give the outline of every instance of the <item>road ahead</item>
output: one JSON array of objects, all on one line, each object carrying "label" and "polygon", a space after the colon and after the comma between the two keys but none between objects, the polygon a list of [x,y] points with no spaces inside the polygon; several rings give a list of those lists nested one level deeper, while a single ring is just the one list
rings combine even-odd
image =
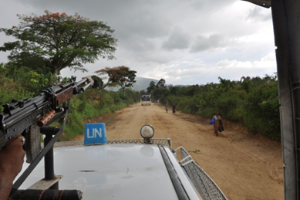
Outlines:
[{"label": "road ahead", "polygon": [[[223,121],[225,130],[219,137],[214,136],[213,127],[207,123],[210,121],[202,119],[198,116],[185,114],[178,112],[174,114],[170,112],[166,113],[164,107],[152,104],[151,106],[143,106],[136,104],[125,109],[118,111],[114,114],[113,120],[107,127],[107,138],[109,139],[141,138],[139,132],[141,127],[145,124],[151,124],[155,129],[155,134],[154,138],[171,138],[173,148],[183,146],[216,183],[230,200],[254,200],[258,199],[265,200],[283,200],[283,182],[281,154],[280,144],[270,141],[259,135],[251,136],[242,132],[246,132],[239,125],[233,125],[228,122]],[[89,122],[105,122],[105,118],[91,119]],[[83,140],[82,135],[73,140]],[[196,150],[200,150],[199,154]]]}]

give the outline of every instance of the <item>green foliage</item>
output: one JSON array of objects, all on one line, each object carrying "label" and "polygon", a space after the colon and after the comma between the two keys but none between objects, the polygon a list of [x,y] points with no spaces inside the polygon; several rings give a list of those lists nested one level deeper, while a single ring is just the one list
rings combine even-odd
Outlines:
[{"label": "green foliage", "polygon": [[249,130],[256,133],[259,132],[267,136],[272,139],[276,140],[280,140],[280,134],[275,134],[279,132],[280,126],[278,92],[277,84],[267,84],[269,85],[262,86],[254,89],[252,93],[247,96],[247,102],[245,105],[245,109],[252,111],[245,113],[244,121],[247,126]]},{"label": "green foliage", "polygon": [[164,79],[160,79],[156,85],[157,88],[164,88],[165,86],[166,81]]},{"label": "green foliage", "polygon": [[169,86],[169,91],[171,95],[177,95],[180,89],[180,87],[176,86],[171,86],[173,85]]},{"label": "green foliage", "polygon": [[[70,111],[67,119],[67,123],[64,131],[64,135],[59,140],[68,140],[80,134],[84,134],[84,125],[86,120],[89,119],[101,116],[108,113],[112,113],[118,110],[126,107],[131,104],[139,101],[140,94],[129,89],[125,89],[126,96],[123,95],[123,91],[119,92],[105,91],[97,90],[89,87],[84,93],[73,97],[70,103]],[[30,98],[34,97],[41,89],[45,89],[53,83],[53,75],[41,74],[26,67],[19,68],[14,66],[3,68],[0,64],[0,70],[6,70],[6,74],[1,74],[0,79],[0,104],[10,103],[12,99],[24,99],[25,97]],[[58,77],[60,82],[65,83],[68,79],[66,78]],[[53,124],[56,126],[60,126],[63,121],[58,121]],[[4,109],[0,106],[0,114]]]},{"label": "green foliage", "polygon": [[76,70],[86,71],[82,63],[94,63],[99,57],[111,59],[114,58],[113,53],[116,49],[117,40],[113,36],[113,30],[103,22],[99,21],[92,21],[77,14],[73,15],[68,15],[65,13],[52,13],[46,10],[44,15],[39,16],[34,14],[30,16],[23,15],[19,15],[20,24],[9,29],[7,28],[1,28],[0,32],[4,32],[8,36],[14,36],[18,41],[4,43],[4,45],[0,47],[0,51],[12,51],[8,58],[10,61],[15,63],[18,67],[25,66],[35,70],[43,66],[49,68],[50,72],[56,77],[62,69],[67,67]]},{"label": "green foliage", "polygon": [[156,90],[156,85],[154,81],[152,81],[149,83],[149,87],[147,89],[147,93],[150,94],[155,88]]},{"label": "green foliage", "polygon": [[155,99],[159,99],[163,103],[168,103],[169,105],[176,104],[176,109],[180,110],[187,113],[198,114],[206,118],[210,118],[218,111],[224,119],[235,122],[244,124],[248,129],[250,131],[254,133],[260,133],[274,140],[280,140],[280,124],[278,96],[277,76],[276,75],[271,76],[267,75],[263,78],[257,77],[242,77],[240,81],[230,81],[219,77],[220,84],[212,83],[208,83],[205,85],[196,85],[185,87],[171,86],[167,89],[163,90],[150,84],[149,89],[154,95]]},{"label": "green foliage", "polygon": [[[10,103],[12,99],[18,99],[31,98],[34,96],[34,92],[31,92],[25,89],[20,83],[21,82],[16,82],[11,79],[6,78],[4,77],[0,77],[0,105],[7,104],[5,103]],[[4,112],[3,111],[3,107],[1,105],[0,109],[0,113]]]},{"label": "green foliage", "polygon": [[0,63],[0,78],[3,77],[5,77],[8,71],[7,68],[4,67],[4,63]]},{"label": "green foliage", "polygon": [[18,67],[10,63],[10,65],[6,65],[4,69],[6,70],[6,77],[12,80],[12,81],[20,83],[22,87],[26,88],[27,91],[30,91],[36,94],[40,92],[41,90],[50,86],[55,82],[55,80],[52,75],[47,69],[42,67],[40,68],[36,71],[31,70],[31,68],[25,67]]},{"label": "green foliage", "polygon": [[102,91],[90,88],[84,93],[79,95],[72,98],[70,106],[71,107],[70,112],[68,116],[67,123],[64,133],[65,133],[61,140],[68,140],[80,134],[84,134],[84,122],[85,120],[101,116],[110,113],[114,113],[115,111],[126,107],[133,103],[139,102],[139,92],[134,92],[129,89],[125,90],[126,96],[123,95],[122,92]]},{"label": "green foliage", "polygon": [[164,95],[168,94],[168,89],[163,87],[160,87],[156,88],[154,91],[153,89],[152,95],[153,93],[153,98],[156,99],[163,98]]},{"label": "green foliage", "polygon": [[[105,87],[110,86],[108,87],[120,86],[123,90],[124,96],[125,94],[125,89],[128,88],[132,87],[135,82],[136,75],[136,71],[132,70],[125,66],[119,66],[117,67],[112,67],[114,68],[109,67],[103,68],[105,69],[98,70],[94,73],[98,73],[98,76],[99,74],[101,80],[100,88],[102,91]],[[103,84],[103,81],[101,81],[107,77],[103,77],[103,75],[108,76],[108,80],[106,84]]]},{"label": "green foliage", "polygon": [[247,95],[243,92],[240,92],[233,90],[230,91],[225,93],[220,94],[219,98],[216,99],[215,106],[216,108],[214,113],[217,111],[219,111],[225,114],[226,118],[234,122],[239,122],[242,118],[240,111],[241,108],[243,108],[245,100],[245,95]]}]

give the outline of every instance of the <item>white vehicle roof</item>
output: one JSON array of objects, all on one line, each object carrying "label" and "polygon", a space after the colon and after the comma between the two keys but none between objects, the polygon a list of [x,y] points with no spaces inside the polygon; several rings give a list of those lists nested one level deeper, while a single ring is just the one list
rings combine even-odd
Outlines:
[{"label": "white vehicle roof", "polygon": [[[56,175],[62,175],[63,177],[59,182],[59,189],[75,189],[83,191],[83,199],[101,199],[105,200],[112,199],[116,200],[121,199],[141,200],[164,199],[179,199],[178,194],[178,182],[181,188],[180,190],[185,192],[189,199],[201,199],[201,198],[181,167],[171,151],[168,147],[148,144],[121,144],[107,145],[83,146],[77,146],[54,148],[54,171]],[[44,163],[42,160],[37,167],[20,187],[22,189],[26,189],[44,177]],[[170,176],[170,170],[165,160],[173,167],[173,175]],[[174,175],[177,182],[177,187],[172,178]],[[29,164],[24,163],[23,172]],[[165,150],[164,157],[161,152]]]}]

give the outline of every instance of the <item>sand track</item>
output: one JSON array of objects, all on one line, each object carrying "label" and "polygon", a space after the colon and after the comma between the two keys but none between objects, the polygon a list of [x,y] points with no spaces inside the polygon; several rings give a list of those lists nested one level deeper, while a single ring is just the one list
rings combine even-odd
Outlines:
[{"label": "sand track", "polygon": [[[139,130],[145,124],[151,124],[155,129],[155,134],[154,138],[172,138],[173,149],[182,146],[191,154],[194,159],[209,175],[217,184],[228,198],[233,200],[254,200],[258,199],[265,200],[283,200],[283,178],[281,154],[281,147],[279,143],[271,141],[259,135],[254,135],[249,134],[240,126],[223,121],[225,130],[218,138],[214,135],[212,126],[208,124],[209,120],[202,119],[198,116],[185,114],[180,112],[172,113],[166,113],[163,106],[152,105],[150,106],[141,106],[139,103],[119,111],[114,114],[113,119],[107,126],[107,135],[108,139],[140,138]],[[101,118],[89,120],[89,122],[106,122],[107,119]],[[72,140],[83,140],[83,136],[78,136]],[[200,150],[200,153],[194,153],[195,150]]]}]

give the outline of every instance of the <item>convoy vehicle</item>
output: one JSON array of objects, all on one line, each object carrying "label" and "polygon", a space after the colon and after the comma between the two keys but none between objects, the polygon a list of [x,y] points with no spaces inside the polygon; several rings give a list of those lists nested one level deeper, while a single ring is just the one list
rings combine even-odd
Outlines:
[{"label": "convoy vehicle", "polygon": [[142,95],[141,102],[142,107],[143,105],[147,105],[151,106],[151,96],[149,95]]},{"label": "convoy vehicle", "polygon": [[[226,197],[214,182],[201,168],[192,158],[182,146],[174,150],[170,139],[153,139],[155,129],[150,125],[144,125],[140,131],[142,139],[104,140],[104,144],[92,143],[85,141],[98,134],[89,132],[84,141],[56,142],[54,147],[55,178],[51,180],[41,180],[45,166],[44,162],[40,162],[36,168],[19,188],[28,190],[18,190],[11,199],[22,199],[26,196],[29,199],[40,199],[44,196],[50,199],[81,199],[126,199],[135,200],[186,199],[204,200],[211,199],[226,199]],[[22,175],[28,164],[24,163]],[[105,130],[100,136],[105,137]]]}]

